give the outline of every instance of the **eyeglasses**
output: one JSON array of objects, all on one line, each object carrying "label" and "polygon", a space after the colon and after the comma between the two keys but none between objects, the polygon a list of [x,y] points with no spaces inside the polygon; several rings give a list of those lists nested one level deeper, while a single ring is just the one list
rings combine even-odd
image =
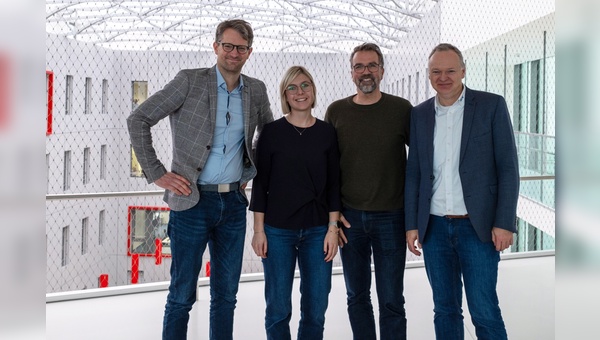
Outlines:
[{"label": "eyeglasses", "polygon": [[303,93],[304,92],[308,92],[312,90],[312,84],[308,82],[304,82],[299,85],[299,86],[294,84],[288,85],[285,90],[288,93],[293,95],[297,94],[299,89],[301,89]]},{"label": "eyeglasses", "polygon": [[378,71],[381,66],[380,64],[374,63],[369,63],[368,65],[358,64],[354,65],[352,68],[354,72],[359,73],[365,73],[363,72],[367,69],[370,71],[368,72],[374,73]]},{"label": "eyeglasses", "polygon": [[220,44],[225,52],[232,52],[234,48],[238,50],[236,51],[241,54],[245,54],[249,51],[250,47],[251,46],[241,45],[236,45],[228,43],[224,43],[218,42],[218,44]]}]

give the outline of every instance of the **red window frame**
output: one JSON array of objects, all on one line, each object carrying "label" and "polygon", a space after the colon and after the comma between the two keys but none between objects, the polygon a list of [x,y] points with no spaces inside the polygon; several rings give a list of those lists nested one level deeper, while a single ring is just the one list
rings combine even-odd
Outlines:
[{"label": "red window frame", "polygon": [[[131,250],[132,217],[132,211],[135,210],[161,211],[167,212],[171,210],[167,207],[147,206],[128,206],[128,218],[127,241],[127,256],[132,256],[132,254],[138,255],[144,257],[155,257],[158,255],[154,253],[132,253]],[[171,257],[170,253],[161,253],[161,257]]]}]

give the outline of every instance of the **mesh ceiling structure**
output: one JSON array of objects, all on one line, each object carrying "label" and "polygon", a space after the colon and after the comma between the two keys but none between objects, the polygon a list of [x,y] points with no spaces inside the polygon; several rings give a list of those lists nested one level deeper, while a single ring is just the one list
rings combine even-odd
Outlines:
[{"label": "mesh ceiling structure", "polygon": [[254,50],[263,52],[344,53],[361,42],[376,42],[384,50],[391,50],[432,8],[440,0],[337,0],[268,0],[264,1],[242,0],[153,1],[74,1],[46,0],[46,29],[48,33],[63,35],[69,38],[115,50],[151,50],[206,51],[211,49],[216,25],[225,19],[240,18],[249,21],[254,30]]}]

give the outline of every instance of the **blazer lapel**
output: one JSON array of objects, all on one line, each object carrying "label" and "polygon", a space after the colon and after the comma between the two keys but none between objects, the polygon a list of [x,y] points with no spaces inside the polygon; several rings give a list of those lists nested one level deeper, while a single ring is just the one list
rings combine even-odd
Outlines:
[{"label": "blazer lapel", "polygon": [[461,142],[459,163],[462,162],[465,153],[471,130],[475,112],[476,101],[471,90],[468,87],[465,92],[465,102],[463,120],[463,125],[461,137]]},{"label": "blazer lapel", "polygon": [[209,92],[209,114],[211,125],[213,129],[216,124],[217,106],[217,80],[216,65],[210,69],[209,74],[208,94]]},{"label": "blazer lapel", "polygon": [[245,136],[252,134],[248,131],[250,125],[249,121],[250,117],[250,105],[251,101],[250,94],[250,88],[248,85],[248,81],[245,76],[241,74],[240,77],[243,78],[242,97],[243,116],[244,126],[244,130]]},{"label": "blazer lapel", "polygon": [[434,147],[433,143],[434,139],[435,121],[435,112],[436,114],[435,105],[435,97],[433,97],[429,104],[427,109],[425,111],[426,114],[425,121],[426,126],[425,127],[426,138],[424,139],[427,144],[426,147],[427,155],[427,159],[429,163],[429,168],[433,169],[433,161]]}]

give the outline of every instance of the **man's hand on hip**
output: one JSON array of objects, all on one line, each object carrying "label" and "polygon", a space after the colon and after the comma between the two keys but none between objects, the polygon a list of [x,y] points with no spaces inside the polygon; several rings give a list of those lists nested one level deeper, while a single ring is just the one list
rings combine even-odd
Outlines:
[{"label": "man's hand on hip", "polygon": [[187,179],[179,175],[172,172],[168,172],[160,178],[153,183],[164,189],[171,191],[177,195],[183,195],[187,196],[191,194],[190,183]]}]

